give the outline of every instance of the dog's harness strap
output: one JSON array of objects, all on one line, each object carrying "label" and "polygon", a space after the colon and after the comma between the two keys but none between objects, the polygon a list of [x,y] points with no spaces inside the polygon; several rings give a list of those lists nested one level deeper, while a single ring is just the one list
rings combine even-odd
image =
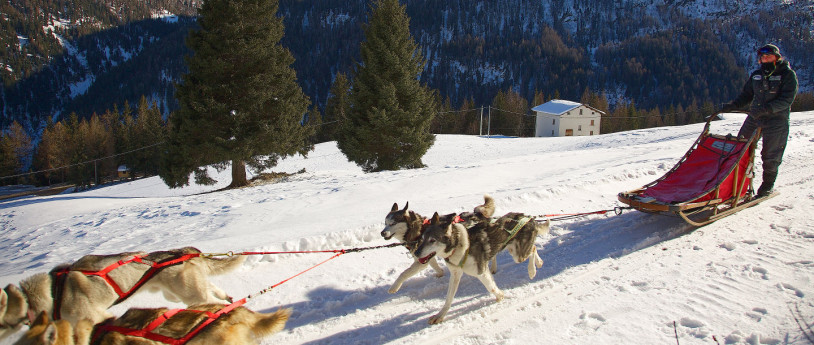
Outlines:
[{"label": "dog's harness strap", "polygon": [[522,217],[522,218],[518,220],[518,222],[512,230],[507,230],[508,234],[509,232],[509,237],[501,243],[501,248],[503,248],[510,240],[514,238],[521,228],[522,228],[531,220],[535,218],[533,217]]},{"label": "dog's harness strap", "polygon": [[53,303],[54,303],[53,307],[52,316],[55,321],[61,319],[61,306],[62,298],[64,291],[64,286],[66,278],[66,274],[59,274],[60,270],[56,272],[51,272],[52,284],[51,291],[52,289]]},{"label": "dog's harness strap", "polygon": [[[201,253],[191,253],[159,262],[145,262],[143,259],[145,255],[136,255],[129,259],[125,260],[121,260],[108,266],[101,270],[96,271],[80,270],[74,270],[87,276],[98,276],[105,280],[109,286],[111,286],[119,297],[114,303],[114,305],[120,303],[128,298],[158,272],[166,267],[179,264],[195,257],[199,257]],[[133,286],[127,291],[123,291],[121,287],[109,276],[109,273],[115,269],[133,262],[147,264],[151,266]],[[66,275],[73,270],[69,267],[56,271],[55,275],[53,291],[55,291],[54,298],[54,320],[62,319],[60,311],[62,302],[62,297]]]},{"label": "dog's harness strap", "polygon": [[[102,334],[101,332],[116,332],[126,336],[133,336],[155,341],[170,345],[182,345],[186,343],[203,330],[207,326],[222,316],[228,313],[247,302],[246,297],[226,306],[214,313],[205,311],[178,309],[169,310],[154,320],[143,329],[134,329],[106,324],[97,327],[93,336],[94,340],[98,340]],[[202,313],[206,314],[207,318],[184,336],[178,339],[151,332],[181,311],[189,311]]]},{"label": "dog's harness strap", "polygon": [[[452,224],[464,222],[463,218],[458,215],[456,215],[452,220]],[[422,225],[427,226],[431,223],[431,219],[429,218],[425,218]]]},{"label": "dog's harness strap", "polygon": [[[157,273],[164,268],[182,263],[193,258],[200,256],[200,253],[189,253],[173,259],[169,259],[164,261],[151,264],[151,268],[147,270],[138,282],[126,292],[121,292],[121,290],[105,272],[104,279],[106,280],[113,286],[120,298],[114,302],[114,305],[120,303],[130,297],[137,290],[142,286]],[[140,258],[136,261],[143,263]]]},{"label": "dog's harness strap", "polygon": [[[457,266],[461,268],[464,266],[467,260],[469,252],[469,248],[467,248],[462,259]],[[454,252],[453,253],[454,255]]]}]

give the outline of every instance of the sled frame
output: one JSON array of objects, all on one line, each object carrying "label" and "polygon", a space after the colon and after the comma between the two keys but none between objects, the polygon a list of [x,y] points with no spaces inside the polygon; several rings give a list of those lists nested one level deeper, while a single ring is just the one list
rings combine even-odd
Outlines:
[{"label": "sled frame", "polygon": [[[710,133],[710,123],[719,114],[715,114],[707,119],[704,129],[692,146],[678,162],[666,173],[658,179],[640,188],[618,194],[618,200],[642,212],[659,214],[670,213],[677,215],[690,225],[698,227],[706,225],[763,201],[776,195],[777,193],[761,198],[755,198],[751,179],[754,175],[754,160],[757,143],[762,134],[759,127],[749,139],[741,139],[728,136],[715,135]],[[712,189],[699,192],[697,198],[678,202],[663,202],[641,195],[649,188],[657,185],[665,180],[679,169],[707,138],[745,143],[746,147],[738,158],[738,162],[744,155],[748,155],[748,166],[744,173],[739,174],[737,161],[729,170],[725,176],[733,175],[730,182],[725,178]],[[731,196],[721,196],[721,187],[726,183],[730,183],[733,192]],[[704,197],[709,197],[708,200],[698,201]]]}]

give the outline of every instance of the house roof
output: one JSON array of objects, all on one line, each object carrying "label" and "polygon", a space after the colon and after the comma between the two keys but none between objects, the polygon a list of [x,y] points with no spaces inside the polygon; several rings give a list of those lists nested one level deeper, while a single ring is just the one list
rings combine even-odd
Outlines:
[{"label": "house roof", "polygon": [[545,103],[532,108],[532,111],[538,112],[542,112],[556,115],[560,115],[571,110],[583,105],[580,103],[564,100],[556,100],[556,99]]}]

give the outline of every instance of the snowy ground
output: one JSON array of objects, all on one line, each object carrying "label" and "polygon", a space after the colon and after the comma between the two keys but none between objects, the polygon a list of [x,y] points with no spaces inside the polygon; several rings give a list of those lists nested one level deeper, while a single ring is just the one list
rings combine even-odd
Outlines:
[{"label": "snowy ground", "polygon": [[[266,312],[289,306],[294,312],[284,331],[264,339],[263,344],[522,344],[532,343],[569,344],[807,344],[814,318],[814,138],[814,112],[793,114],[791,135],[777,186],[780,196],[700,229],[691,228],[678,218],[627,211],[621,215],[602,215],[552,223],[552,234],[537,239],[545,264],[532,281],[527,277],[525,264],[514,264],[507,252],[498,256],[497,284],[507,295],[499,304],[473,277],[465,277],[445,322],[431,327],[426,321],[443,306],[448,278],[434,278],[429,269],[407,281],[398,294],[387,294],[387,288],[412,261],[402,247],[345,254],[248,302],[247,307]],[[424,158],[425,169],[366,174],[345,159],[333,143],[319,144],[306,160],[300,157],[285,160],[274,171],[304,172],[279,183],[223,192],[197,194],[217,187],[168,190],[157,177],[81,193],[0,201],[0,281],[3,286],[86,254],[160,250],[191,245],[206,252],[337,249],[388,244],[378,235],[392,203],[410,201],[410,208],[424,215],[472,210],[486,192],[496,198],[498,216],[511,210],[537,215],[605,210],[619,205],[615,194],[647,184],[671,168],[701,132],[702,125],[658,128],[590,137],[548,138],[488,138],[442,135]],[[252,256],[237,272],[215,278],[214,282],[236,298],[253,294],[328,258],[330,254]],[[178,306],[145,292],[112,309],[117,314],[132,306]],[[736,133],[742,119],[734,117],[713,124],[714,133]]]}]

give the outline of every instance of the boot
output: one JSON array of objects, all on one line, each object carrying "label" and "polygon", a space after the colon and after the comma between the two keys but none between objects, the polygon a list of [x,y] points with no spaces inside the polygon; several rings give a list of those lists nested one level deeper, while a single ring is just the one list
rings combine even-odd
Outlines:
[{"label": "boot", "polygon": [[761,198],[765,197],[769,195],[773,192],[773,190],[771,186],[766,186],[764,182],[758,189],[755,197],[757,198]]},{"label": "boot", "polygon": [[756,198],[761,198],[767,196],[771,194],[773,190],[773,186],[776,179],[776,173],[772,174],[764,173],[763,176],[763,181],[761,185],[758,189],[756,194]]}]

